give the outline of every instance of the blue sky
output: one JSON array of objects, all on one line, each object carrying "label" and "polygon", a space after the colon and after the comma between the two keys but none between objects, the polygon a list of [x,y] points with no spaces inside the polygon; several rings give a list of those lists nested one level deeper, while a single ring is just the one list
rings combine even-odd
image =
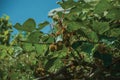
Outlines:
[{"label": "blue sky", "polygon": [[[48,12],[52,9],[60,7],[58,6],[60,5],[56,4],[57,1],[61,1],[59,0],[0,0],[0,16],[4,15],[2,14],[6,14],[11,17],[10,18],[10,19],[13,25],[18,22],[22,24],[23,22],[29,18],[31,18],[35,19],[35,20],[37,24],[46,20],[50,21],[50,19],[48,17]],[[48,29],[45,29],[46,32]]]}]

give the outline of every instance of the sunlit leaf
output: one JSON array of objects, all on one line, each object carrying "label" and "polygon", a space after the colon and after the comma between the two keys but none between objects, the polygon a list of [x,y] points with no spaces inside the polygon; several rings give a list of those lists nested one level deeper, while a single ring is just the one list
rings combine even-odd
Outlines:
[{"label": "sunlit leaf", "polygon": [[93,22],[92,28],[97,32],[97,33],[102,34],[107,31],[108,31],[110,27],[109,28],[109,23],[107,22]]},{"label": "sunlit leaf", "polygon": [[42,22],[44,23],[40,23],[38,26],[40,27],[37,29],[41,30],[42,29],[50,23],[47,21]]},{"label": "sunlit leaf", "polygon": [[31,32],[35,30],[36,29],[36,25],[35,21],[31,18],[29,19],[23,23],[23,25],[18,24],[20,23],[16,23],[14,27],[18,30]]},{"label": "sunlit leaf", "polygon": [[87,30],[84,30],[84,32],[88,39],[89,39],[93,42],[98,42],[98,35],[93,31],[89,29],[85,29]]},{"label": "sunlit leaf", "polygon": [[111,8],[111,7],[110,3],[106,0],[100,0],[99,2],[95,7],[94,13],[100,14],[107,10]]},{"label": "sunlit leaf", "polygon": [[69,22],[70,21],[66,21],[65,24],[67,24],[69,32],[70,31],[71,31],[80,29],[83,25],[82,23],[73,21]]},{"label": "sunlit leaf", "polygon": [[36,25],[35,21],[31,18],[30,18],[24,22],[22,28],[24,29],[22,30],[29,31],[30,31],[30,32],[35,30],[36,29]]},{"label": "sunlit leaf", "polygon": [[34,50],[34,48],[31,43],[23,43],[23,49],[26,51],[30,51]]},{"label": "sunlit leaf", "polygon": [[114,28],[108,31],[108,36],[113,37],[119,37],[120,35],[120,28]]},{"label": "sunlit leaf", "polygon": [[28,37],[28,41],[32,43],[32,42],[35,43],[39,43],[40,39],[41,35],[42,37],[42,32],[38,31],[34,31],[36,32],[32,32]]},{"label": "sunlit leaf", "polygon": [[22,27],[23,26],[19,24],[21,23],[16,23],[14,27],[15,28],[18,30],[23,30]]},{"label": "sunlit leaf", "polygon": [[48,37],[50,38],[46,40],[48,41],[45,42],[50,43],[54,42],[54,37]]},{"label": "sunlit leaf", "polygon": [[58,2],[59,6],[60,4],[63,9],[67,9],[73,7],[74,6],[76,2],[73,1],[75,0],[67,0],[69,1],[65,1],[62,3],[63,2]]},{"label": "sunlit leaf", "polygon": [[106,16],[106,17],[114,20],[114,19],[119,20],[120,18],[120,13],[119,15],[120,11],[120,8],[113,8],[109,10],[107,15]]}]

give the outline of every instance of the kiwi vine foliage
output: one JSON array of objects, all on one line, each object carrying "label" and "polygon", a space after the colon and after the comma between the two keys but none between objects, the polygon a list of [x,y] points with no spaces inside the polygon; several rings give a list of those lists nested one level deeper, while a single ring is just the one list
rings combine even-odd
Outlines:
[{"label": "kiwi vine foliage", "polygon": [[[119,80],[120,78],[120,37],[120,1],[118,0],[76,0],[78,1],[70,0],[63,0],[57,3],[65,10],[62,12],[56,12],[54,16],[50,17],[53,19],[54,25],[51,26],[51,33],[46,34],[41,31],[44,27],[48,25],[53,24],[46,21],[37,25],[34,19],[30,18],[23,23],[24,24],[17,23],[14,25],[9,21],[9,16],[2,16],[0,19],[0,75],[0,80],[72,80],[76,79],[81,80]],[[15,35],[11,35],[13,27],[17,29],[19,33]],[[10,41],[11,39],[12,37],[12,41]]]}]

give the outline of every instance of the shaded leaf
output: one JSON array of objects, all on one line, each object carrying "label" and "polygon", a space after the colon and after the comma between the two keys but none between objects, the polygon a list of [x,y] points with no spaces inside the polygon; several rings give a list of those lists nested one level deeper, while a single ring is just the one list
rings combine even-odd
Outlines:
[{"label": "shaded leaf", "polygon": [[56,57],[49,59],[45,65],[45,69],[49,70],[54,64],[57,59],[57,57]]},{"label": "shaded leaf", "polygon": [[48,47],[44,54],[46,57],[49,53],[49,47]]},{"label": "shaded leaf", "polygon": [[81,50],[85,52],[90,54],[91,53],[93,48],[94,48],[94,45],[90,43],[83,43],[81,46]]},{"label": "shaded leaf", "polygon": [[75,49],[81,46],[82,42],[83,41],[76,41],[72,44],[72,48]]},{"label": "shaded leaf", "polygon": [[112,55],[105,53],[107,54],[99,53],[97,50],[93,55],[93,57],[100,59],[103,61],[105,67],[109,66],[110,64],[111,66],[112,60]]}]

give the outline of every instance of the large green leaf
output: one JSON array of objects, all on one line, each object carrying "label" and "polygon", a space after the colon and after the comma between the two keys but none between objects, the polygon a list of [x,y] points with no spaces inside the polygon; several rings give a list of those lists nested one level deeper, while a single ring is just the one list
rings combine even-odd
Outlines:
[{"label": "large green leaf", "polygon": [[18,30],[23,30],[22,25],[20,23],[16,23],[14,26],[14,28],[16,28]]},{"label": "large green leaf", "polygon": [[112,55],[105,53],[107,54],[100,53],[97,51],[96,51],[93,56],[94,57],[102,60],[104,64],[105,67],[106,65],[106,67],[110,65],[111,65],[112,61]]},{"label": "large green leaf", "polygon": [[108,35],[111,37],[119,37],[120,35],[120,28],[114,28],[108,31]]},{"label": "large green leaf", "polygon": [[4,59],[7,55],[7,51],[4,49],[5,50],[1,50],[0,53],[0,59]]},{"label": "large green leaf", "polygon": [[2,50],[3,49],[7,49],[7,46],[3,45],[0,44],[0,49]]},{"label": "large green leaf", "polygon": [[73,41],[72,48],[75,49],[81,46],[82,42],[83,41],[75,41],[74,43]]},{"label": "large green leaf", "polygon": [[38,29],[41,30],[42,29],[50,23],[48,21],[44,21],[44,22],[39,24],[38,27],[39,25]]},{"label": "large green leaf", "polygon": [[54,37],[48,37],[50,38],[45,41],[48,43],[53,43],[54,41]]},{"label": "large green leaf", "polygon": [[106,0],[100,0],[98,4],[95,6],[94,13],[100,14],[107,10],[111,8],[111,7],[110,3]]},{"label": "large green leaf", "polygon": [[81,50],[85,52],[90,54],[91,53],[93,48],[94,48],[94,45],[90,43],[86,43],[88,42],[84,43],[81,45]]},{"label": "large green leaf", "polygon": [[37,53],[40,53],[37,55],[42,55],[43,56],[45,52],[45,51],[47,48],[47,46],[43,44],[35,44],[35,46]]},{"label": "large green leaf", "polygon": [[48,70],[54,65],[56,64],[54,64],[57,59],[57,57],[52,57],[54,58],[50,58],[45,65],[45,69]]},{"label": "large green leaf", "polygon": [[44,42],[49,41],[47,40],[51,37],[47,35],[44,36],[42,36],[42,41]]},{"label": "large green leaf", "polygon": [[23,49],[26,51],[30,51],[34,50],[34,49],[31,43],[23,43]]},{"label": "large green leaf", "polygon": [[60,59],[56,59],[53,66],[52,65],[49,69],[50,72],[55,72],[59,70],[63,65],[61,60]]},{"label": "large green leaf", "polygon": [[65,25],[66,23],[68,27],[67,27],[69,31],[72,31],[80,29],[83,25],[84,24],[80,22],[70,21],[65,21]]},{"label": "large green leaf", "polygon": [[29,31],[34,31],[36,29],[36,25],[35,21],[31,18],[30,18],[24,22],[22,28],[24,29],[22,30]]},{"label": "large green leaf", "polygon": [[84,29],[84,32],[88,39],[90,39],[90,41],[94,42],[98,42],[98,35],[93,31],[89,29]]},{"label": "large green leaf", "polygon": [[109,10],[107,15],[106,16],[106,17],[111,19],[115,19],[119,20],[120,18],[120,8],[116,8],[118,7],[114,8],[113,8]]},{"label": "large green leaf", "polygon": [[63,9],[67,9],[73,7],[74,6],[76,2],[73,0],[69,0],[62,2],[58,2],[58,4],[60,4]]},{"label": "large green leaf", "polygon": [[18,23],[16,23],[14,27],[18,30],[26,31],[31,32],[35,30],[36,29],[36,25],[35,21],[31,18],[28,19],[28,20],[23,23],[23,25],[21,25]]},{"label": "large green leaf", "polygon": [[109,30],[110,26],[109,28],[109,23],[107,22],[96,22],[98,21],[94,22],[93,23],[92,27],[97,33],[102,34],[108,30]]},{"label": "large green leaf", "polygon": [[39,43],[40,39],[41,35],[42,37],[42,32],[38,31],[34,31],[36,32],[32,32],[28,37],[28,41],[32,43]]}]

